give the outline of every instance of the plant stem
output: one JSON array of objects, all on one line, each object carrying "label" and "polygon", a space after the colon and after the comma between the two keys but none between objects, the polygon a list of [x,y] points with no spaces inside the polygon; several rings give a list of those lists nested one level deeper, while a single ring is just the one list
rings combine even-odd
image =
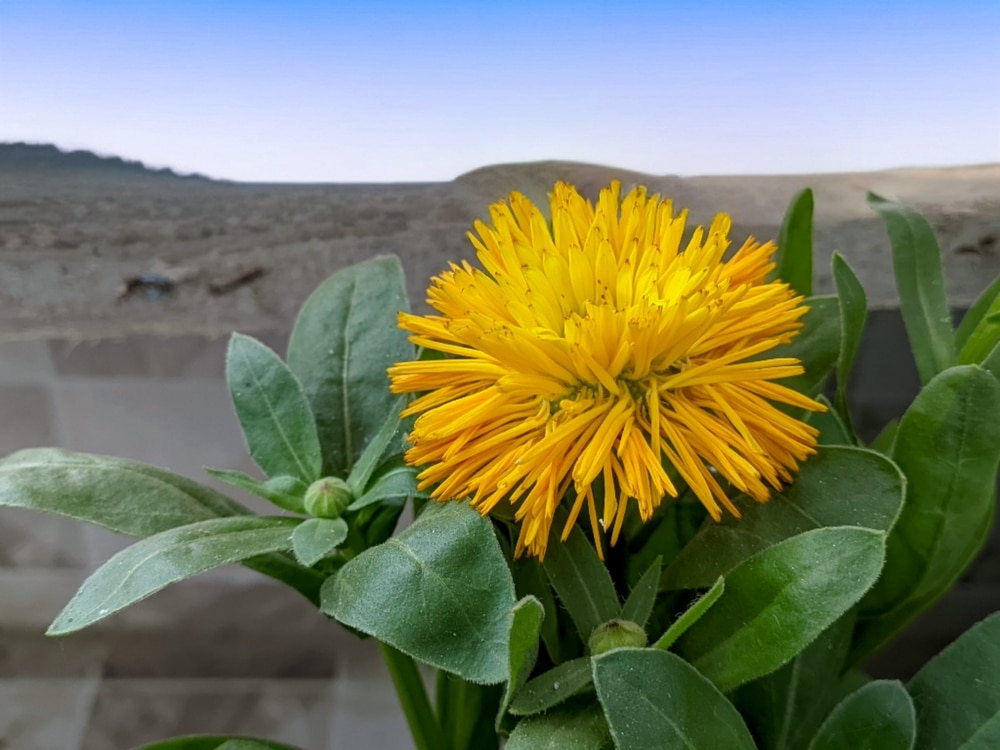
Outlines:
[{"label": "plant stem", "polygon": [[385,643],[378,641],[379,650],[388,668],[415,743],[418,750],[447,750],[448,746],[440,726],[430,703],[423,680],[413,659]]}]

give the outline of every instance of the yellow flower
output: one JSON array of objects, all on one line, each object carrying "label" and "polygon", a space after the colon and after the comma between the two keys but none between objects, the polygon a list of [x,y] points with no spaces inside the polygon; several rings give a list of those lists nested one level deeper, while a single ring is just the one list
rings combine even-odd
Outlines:
[{"label": "yellow flower", "polygon": [[718,521],[723,508],[738,516],[719,479],[763,503],[815,449],[817,430],[779,411],[769,400],[817,411],[823,406],[775,381],[804,371],[797,359],[758,357],[795,336],[806,308],[786,283],[766,281],[776,246],[751,240],[725,261],[731,218],[719,213],[706,234],[699,226],[681,253],[687,211],[674,215],[671,203],[636,187],[623,198],[615,181],[592,206],[572,186],[558,182],[551,195],[551,223],[519,192],[490,208],[492,227],[478,220],[469,236],[484,271],[464,262],[432,279],[428,302],[440,315],[399,314],[399,326],[413,334],[410,341],[447,357],[398,364],[389,369],[393,393],[421,393],[403,414],[417,414],[405,460],[423,468],[418,480],[439,501],[468,498],[484,514],[509,501],[521,526],[516,552],[543,557],[556,508],[568,496],[570,514],[561,536],[565,539],[585,504],[599,552],[604,531],[616,542],[631,499],[646,522],[664,497],[679,494],[664,459]]}]

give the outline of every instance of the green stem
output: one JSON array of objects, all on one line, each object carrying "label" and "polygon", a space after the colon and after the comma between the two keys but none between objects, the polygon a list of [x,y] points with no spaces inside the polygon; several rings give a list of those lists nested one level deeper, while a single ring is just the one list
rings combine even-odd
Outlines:
[{"label": "green stem", "polygon": [[436,711],[443,734],[451,750],[480,750],[499,747],[499,740],[494,725],[502,696],[502,687],[498,685],[486,686],[470,683],[457,676],[439,670],[436,694]]},{"label": "green stem", "polygon": [[413,659],[385,643],[378,641],[379,650],[388,668],[415,743],[418,750],[445,750],[447,746],[443,733],[430,703],[423,680]]}]

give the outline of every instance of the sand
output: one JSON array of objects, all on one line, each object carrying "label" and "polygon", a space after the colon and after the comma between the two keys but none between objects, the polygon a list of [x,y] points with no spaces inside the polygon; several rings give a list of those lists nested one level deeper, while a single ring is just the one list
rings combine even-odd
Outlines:
[{"label": "sand", "polygon": [[[592,198],[611,178],[645,185],[691,208],[693,221],[708,222],[718,210],[733,215],[733,239],[776,237],[787,203],[797,191],[809,185],[816,193],[816,292],[832,292],[828,260],[836,248],[848,259],[864,284],[873,309],[896,305],[890,250],[883,225],[864,200],[867,189],[910,204],[923,211],[939,236],[950,298],[956,307],[967,307],[1000,271],[1000,165],[817,175],[703,177],[656,176],[585,164],[550,162],[489,166],[445,183],[291,185],[232,183],[153,172],[133,163],[95,157],[83,159],[48,149],[23,159],[25,147],[0,146],[0,340],[43,338],[93,339],[139,334],[225,334],[231,331],[288,331],[301,302],[323,278],[344,266],[381,253],[396,253],[403,261],[414,306],[421,310],[428,278],[455,260],[473,257],[465,234],[474,219],[486,216],[488,205],[515,188],[541,199],[557,178],[571,181]],[[176,283],[165,295],[139,285],[122,297],[127,280],[149,273],[167,276]]]}]

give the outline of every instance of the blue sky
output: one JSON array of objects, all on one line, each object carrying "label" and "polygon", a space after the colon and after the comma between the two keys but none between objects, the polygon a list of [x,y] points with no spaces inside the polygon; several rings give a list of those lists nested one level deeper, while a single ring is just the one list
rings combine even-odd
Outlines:
[{"label": "blue sky", "polygon": [[555,158],[607,164],[658,174],[788,173],[1000,162],[1000,3],[995,0],[856,2],[600,2],[387,2],[130,0],[0,0],[0,140],[27,140],[114,154],[162,166],[240,180],[325,182],[444,180],[486,164]]}]

